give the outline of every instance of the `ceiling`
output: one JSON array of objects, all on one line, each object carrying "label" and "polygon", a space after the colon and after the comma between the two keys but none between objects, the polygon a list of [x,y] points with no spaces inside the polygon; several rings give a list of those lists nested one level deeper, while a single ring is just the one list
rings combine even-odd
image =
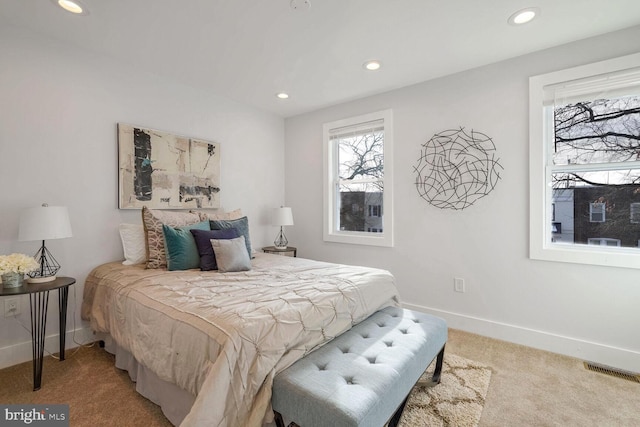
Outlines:
[{"label": "ceiling", "polygon": [[[2,0],[0,7],[0,24],[27,27],[47,37],[60,40],[113,58],[128,65],[285,117],[291,116],[416,83],[573,41],[640,24],[640,0],[310,0],[311,8],[292,9],[288,0],[79,0],[90,12],[85,16],[72,15],[46,0]],[[517,10],[531,6],[540,8],[539,18],[520,27],[507,24],[508,17]],[[362,65],[368,59],[380,59],[383,68],[376,72],[366,71]],[[275,95],[283,90],[291,96],[286,100],[277,99]]]}]

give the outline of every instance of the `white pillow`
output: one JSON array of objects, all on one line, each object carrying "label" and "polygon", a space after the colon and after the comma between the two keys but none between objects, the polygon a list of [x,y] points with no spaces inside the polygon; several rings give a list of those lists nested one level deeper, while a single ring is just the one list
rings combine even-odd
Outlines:
[{"label": "white pillow", "polygon": [[128,265],[132,265],[146,262],[147,260],[145,234],[143,225],[133,224],[119,224],[119,231],[124,252],[125,259],[121,264]]}]

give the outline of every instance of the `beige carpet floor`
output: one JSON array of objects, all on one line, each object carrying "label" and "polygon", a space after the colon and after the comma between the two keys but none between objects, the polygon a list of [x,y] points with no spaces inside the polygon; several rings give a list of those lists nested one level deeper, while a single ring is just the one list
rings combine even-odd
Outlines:
[{"label": "beige carpet floor", "polygon": [[630,381],[591,371],[584,368],[584,361],[577,359],[485,337],[457,330],[450,330],[447,351],[462,356],[491,367],[492,372],[491,381],[479,426],[486,427],[521,426],[552,427],[640,427],[640,383]]},{"label": "beige carpet floor", "polygon": [[114,367],[115,357],[95,345],[91,347],[81,347],[66,351],[66,360],[61,362],[49,356],[44,359],[43,376],[41,389],[33,392],[32,362],[28,362],[0,370],[0,404],[69,404],[70,426],[76,427],[93,426],[99,427],[116,426],[147,426],[154,427],[171,425],[162,413],[159,407],[135,392],[135,384],[129,378],[127,373]]},{"label": "beige carpet floor", "polygon": [[[474,361],[477,365],[490,367],[491,377],[479,423],[479,427],[508,426],[610,426],[623,427],[640,426],[640,384],[587,370],[579,360],[451,329],[446,354]],[[113,356],[96,347],[67,351],[67,360],[60,362],[49,357],[45,359],[42,390],[32,392],[32,374],[30,362],[0,370],[0,403],[70,403],[71,426],[170,426],[159,408],[135,392],[135,384],[130,381],[127,374],[115,368]],[[458,427],[450,421],[438,425]]]}]

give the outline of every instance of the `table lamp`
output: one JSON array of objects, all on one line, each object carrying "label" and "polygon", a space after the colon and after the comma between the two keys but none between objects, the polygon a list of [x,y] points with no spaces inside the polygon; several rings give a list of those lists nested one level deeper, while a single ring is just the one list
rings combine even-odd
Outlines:
[{"label": "table lamp", "polygon": [[45,245],[45,240],[58,239],[72,237],[71,227],[67,207],[55,206],[49,206],[45,203],[40,207],[30,208],[24,211],[20,217],[19,236],[19,241],[25,241],[42,240],[42,245],[34,257],[40,264],[40,268],[37,270],[28,274],[30,278],[28,281],[32,283],[41,283],[55,280],[56,274],[59,270],[60,266]]},{"label": "table lamp", "polygon": [[287,226],[294,225],[292,211],[291,207],[281,207],[273,209],[272,214],[272,225],[280,226],[280,231],[274,242],[274,246],[278,249],[286,249],[287,247],[288,241],[283,231],[283,226]]}]

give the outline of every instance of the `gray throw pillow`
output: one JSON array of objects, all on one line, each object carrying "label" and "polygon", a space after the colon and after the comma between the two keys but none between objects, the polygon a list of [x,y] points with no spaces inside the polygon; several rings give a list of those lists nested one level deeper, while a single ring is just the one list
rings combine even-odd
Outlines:
[{"label": "gray throw pillow", "polygon": [[219,272],[234,272],[251,270],[251,262],[246,248],[244,235],[233,239],[210,239],[215,256]]}]

